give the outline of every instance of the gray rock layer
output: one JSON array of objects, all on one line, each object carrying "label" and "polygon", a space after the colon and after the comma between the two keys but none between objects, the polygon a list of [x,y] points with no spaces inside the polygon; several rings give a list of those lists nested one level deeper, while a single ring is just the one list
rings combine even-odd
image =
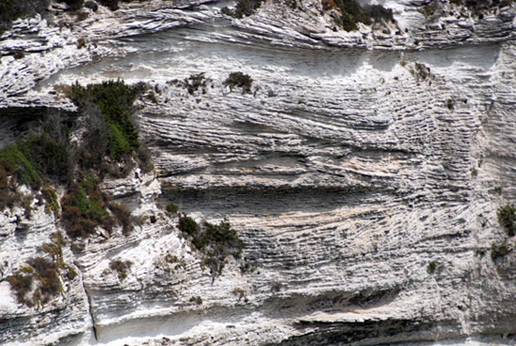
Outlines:
[{"label": "gray rock layer", "polygon": [[[156,171],[150,174],[131,173],[127,179],[105,180],[103,189],[118,201],[125,203],[140,222],[131,235],[96,236],[70,245],[65,256],[80,272],[61,296],[40,310],[18,306],[6,280],[0,281],[0,343],[11,345],[53,344],[322,345],[366,345],[400,343],[513,344],[516,331],[516,272],[515,237],[509,238],[497,219],[497,208],[516,199],[515,96],[516,46],[513,41],[515,6],[498,9],[480,19],[448,2],[442,3],[449,16],[425,19],[422,1],[385,1],[393,9],[397,23],[378,28],[362,26],[355,34],[339,30],[318,2],[304,0],[294,10],[268,1],[254,16],[238,20],[221,16],[222,3],[188,7],[186,3],[160,2],[125,4],[114,14],[103,8],[70,28],[68,14],[57,14],[51,26],[39,18],[18,22],[0,43],[2,55],[23,48],[26,57],[3,56],[0,68],[0,145],[11,143],[49,113],[73,114],[77,109],[53,87],[78,81],[84,84],[120,77],[129,82],[148,81],[153,91],[139,99],[137,118],[141,137],[151,149]],[[202,256],[177,230],[177,219],[158,207],[172,202],[197,220],[215,222],[227,217],[246,245],[241,259],[228,258],[221,275],[214,278],[202,264]],[[21,208],[3,211],[0,229],[0,258],[3,279],[23,265],[61,224],[36,207],[31,220],[26,220]],[[227,87],[223,81],[236,70],[253,77],[251,91]],[[114,258],[134,262],[127,278],[121,282],[109,264]],[[196,73],[205,73],[206,84],[191,95],[181,81]],[[505,241],[512,251],[493,261],[488,249]],[[178,258],[177,262],[166,261],[167,253]],[[476,249],[487,249],[486,256],[477,255]],[[427,269],[432,261],[436,266],[434,273]],[[202,305],[190,300],[201,296]]]}]

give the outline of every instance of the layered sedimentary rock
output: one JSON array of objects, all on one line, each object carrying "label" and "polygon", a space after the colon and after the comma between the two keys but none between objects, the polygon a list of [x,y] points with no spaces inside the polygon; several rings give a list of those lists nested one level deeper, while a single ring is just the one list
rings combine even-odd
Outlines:
[{"label": "layered sedimentary rock", "polygon": [[[73,264],[79,275],[66,286],[62,295],[40,309],[17,305],[7,280],[0,281],[0,342],[7,344],[111,344],[265,345],[366,345],[402,342],[513,343],[516,325],[515,237],[509,237],[497,218],[497,209],[515,199],[515,86],[514,7],[501,7],[480,19],[463,8],[445,2],[448,15],[434,18],[423,15],[426,2],[397,0],[383,4],[393,9],[396,22],[375,29],[360,25],[357,33],[340,30],[319,2],[303,1],[292,7],[267,2],[252,16],[239,20],[221,15],[222,4],[178,4],[158,1],[125,5],[114,13],[104,8],[72,26],[64,13],[56,16],[52,25],[41,19],[19,21],[0,43],[3,55],[24,48],[25,57],[4,56],[0,68],[1,145],[9,144],[53,111],[73,118],[76,107],[53,87],[78,82],[85,84],[119,78],[129,82],[147,81],[152,89],[137,101],[140,137],[151,149],[155,172],[144,174],[136,170],[124,179],[105,179],[102,189],[129,208],[138,223],[129,236],[99,234],[84,240],[70,241],[64,251],[65,262]],[[177,218],[159,207],[172,202],[198,221],[218,222],[226,216],[246,244],[241,259],[228,257],[220,276],[214,275],[203,264],[202,254],[177,230]],[[24,264],[61,224],[35,203],[30,221],[19,207],[2,212],[0,259],[3,279]],[[224,84],[229,72],[249,73],[253,80],[250,90]],[[117,259],[134,263],[122,281],[109,264]],[[489,254],[490,246],[506,243],[511,252],[494,260]],[[185,78],[205,73],[197,90],[187,90]]]}]

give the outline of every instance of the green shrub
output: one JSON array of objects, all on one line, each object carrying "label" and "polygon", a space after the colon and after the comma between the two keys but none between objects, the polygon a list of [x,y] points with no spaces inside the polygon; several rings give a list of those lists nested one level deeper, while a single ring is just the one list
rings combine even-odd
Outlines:
[{"label": "green shrub", "polygon": [[337,23],[346,31],[354,31],[358,30],[357,22],[358,24],[360,22],[369,26],[373,22],[390,21],[394,21],[392,10],[384,8],[382,5],[367,5],[363,7],[355,0],[322,0],[323,9],[328,10],[334,8],[338,8],[342,15],[337,19]]},{"label": "green shrub", "polygon": [[198,305],[202,305],[203,302],[201,297],[200,296],[194,297],[196,296],[192,296],[189,300],[189,301],[194,303]]},{"label": "green shrub", "polygon": [[232,89],[234,87],[243,87],[244,91],[250,91],[253,80],[250,76],[241,72],[231,72],[228,77],[223,83],[224,85],[228,86]]},{"label": "green shrub", "polygon": [[19,150],[38,172],[40,176],[44,176],[48,178],[53,178],[57,180],[66,178],[70,172],[70,168],[68,144],[65,140],[58,142],[47,135],[45,134],[38,136],[29,136],[18,142],[17,147]]},{"label": "green shrub", "polygon": [[81,147],[77,149],[76,159],[80,169],[79,177],[75,182],[71,181],[69,192],[61,199],[63,221],[68,235],[73,238],[85,237],[93,233],[96,226],[101,225],[110,233],[118,220],[122,227],[124,236],[128,234],[133,230],[133,223],[130,217],[130,212],[118,204],[110,202],[109,198],[101,192],[98,185],[106,174],[116,177],[125,177],[137,163],[145,173],[154,169],[151,160],[150,151],[144,146],[140,145],[136,128],[131,119],[135,99],[147,89],[147,84],[139,83],[132,86],[126,85],[123,81],[117,80],[83,86],[76,82],[70,87],[60,87],[55,90],[65,92],[78,107],[82,114],[89,116],[83,136]]},{"label": "green shrub", "polygon": [[427,272],[431,274],[435,273],[436,270],[438,266],[436,262],[434,261],[432,261],[428,263],[427,268]]},{"label": "green shrub", "polygon": [[10,159],[1,156],[1,150],[0,153],[0,211],[4,210],[8,206],[11,210],[17,201],[18,197],[17,188],[15,180],[15,177],[13,177],[14,167]]},{"label": "green shrub", "polygon": [[486,249],[482,248],[479,248],[475,249],[475,256],[484,257],[485,253],[486,253]]},{"label": "green shrub", "polygon": [[[9,174],[14,174],[16,178],[18,183],[23,184],[32,185],[42,178],[42,175],[23,153],[19,149],[18,145],[15,144],[4,147],[0,152],[0,162],[2,162],[5,171]],[[10,168],[9,172],[6,168]]]},{"label": "green shrub", "polygon": [[59,232],[55,232],[50,235],[51,243],[43,243],[42,250],[49,255],[50,255],[54,263],[58,263],[60,265],[64,265],[64,259],[63,255],[62,248],[66,243],[63,235]]},{"label": "green shrub", "polygon": [[148,147],[144,144],[141,144],[136,153],[136,159],[140,168],[141,168],[142,172],[147,173],[153,171],[154,167],[152,160],[151,152]]},{"label": "green shrub", "polygon": [[120,281],[123,281],[126,277],[127,279],[127,273],[130,269],[133,263],[130,261],[123,261],[119,259],[110,262],[110,269],[114,270],[118,273],[118,277]]},{"label": "green shrub", "polygon": [[195,221],[184,214],[179,221],[179,229],[191,236],[191,241],[195,248],[204,254],[204,265],[209,267],[213,276],[220,275],[223,269],[224,261],[229,254],[236,258],[240,258],[241,253],[246,244],[240,240],[237,233],[226,219],[222,221],[217,225],[209,223],[204,223],[203,227],[199,227]]},{"label": "green shrub", "polygon": [[506,230],[509,236],[514,236],[516,232],[516,208],[513,204],[507,203],[506,205],[499,208],[497,214],[499,221]]},{"label": "green shrub", "polygon": [[[29,205],[17,191],[17,184],[24,184],[32,188],[35,193],[41,189],[43,185],[47,186],[51,181],[58,182],[66,182],[69,177],[73,164],[70,160],[69,144],[67,130],[62,128],[61,118],[49,116],[38,130],[27,136],[18,139],[15,143],[0,149],[0,211],[8,207],[12,208],[17,203],[23,204],[27,211]],[[52,204],[51,200],[54,196],[50,192],[51,188],[45,187],[42,192],[47,202]],[[55,202],[51,208],[57,210]]]},{"label": "green shrub", "polygon": [[98,184],[98,180],[89,172],[80,172],[81,176],[78,182],[73,183],[68,193],[61,199],[62,213],[62,217],[67,234],[72,238],[85,237],[94,233],[95,227],[102,223],[107,213],[107,205],[109,201],[106,195],[101,192]]},{"label": "green shrub", "polygon": [[[205,77],[205,73],[200,73],[198,74],[193,74],[188,78],[185,79],[183,83],[187,89],[190,95],[193,95],[196,90],[197,92],[200,87],[205,88],[207,79]],[[202,90],[205,92],[205,89]]]},{"label": "green shrub", "polygon": [[494,244],[492,244],[491,251],[491,257],[494,261],[495,260],[500,257],[502,257],[509,253],[511,251],[507,246],[505,243],[503,243],[497,246]]},{"label": "green shrub", "polygon": [[198,228],[198,224],[190,217],[186,215],[182,215],[181,217],[180,215],[178,226],[179,230],[191,236],[194,236],[197,232]]},{"label": "green shrub", "polygon": [[166,206],[166,210],[167,212],[175,214],[179,210],[179,206],[175,205],[177,204],[171,203]]},{"label": "green shrub", "polygon": [[[122,227],[123,234],[127,236],[134,228],[133,223],[130,217],[130,211],[120,204],[110,201],[109,197],[103,193],[98,185],[98,181],[90,172],[82,173],[82,176],[78,183],[74,183],[69,192],[61,199],[62,211],[62,218],[67,234],[72,238],[84,238],[94,233],[96,226],[102,225],[110,234],[117,220]],[[109,209],[115,217],[107,213]]]},{"label": "green shrub", "polygon": [[[138,138],[138,134],[135,127],[130,118],[132,114],[133,110],[132,106],[137,96],[145,90],[145,86],[141,84],[133,86],[129,86],[120,80],[117,81],[108,81],[97,84],[91,84],[86,87],[81,86],[77,83],[72,86],[69,96],[80,109],[93,115],[99,115],[91,109],[94,104],[100,112],[100,121],[92,122],[98,124],[98,128],[90,128],[86,136],[91,138],[89,145],[94,147],[100,145],[95,152],[100,151],[107,154],[112,158],[116,160],[120,160],[139,148],[140,144]],[[103,148],[102,142],[107,142]],[[98,144],[90,142],[97,142],[100,140]]]},{"label": "green shrub", "polygon": [[49,215],[52,213],[54,214],[55,218],[60,218],[60,214],[59,210],[60,208],[57,195],[56,194],[54,189],[49,185],[44,185],[42,189],[42,194],[46,201],[45,209],[45,213]]},{"label": "green shrub", "polygon": [[[58,264],[45,258],[39,257],[28,259],[28,264],[34,268],[35,273],[35,277],[38,278],[39,283],[38,288],[36,291],[37,293],[39,290],[39,294],[35,293],[35,297],[43,304],[49,301],[53,297],[58,295],[62,290],[58,272]],[[37,301],[35,302],[37,306]]]}]

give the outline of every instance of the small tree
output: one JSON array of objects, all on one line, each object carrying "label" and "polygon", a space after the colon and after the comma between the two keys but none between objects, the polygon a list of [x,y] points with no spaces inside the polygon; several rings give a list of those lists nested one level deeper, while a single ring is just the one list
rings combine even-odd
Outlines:
[{"label": "small tree", "polygon": [[516,207],[512,203],[507,203],[506,205],[499,208],[497,214],[499,220],[502,225],[507,231],[509,236],[514,236],[516,233]]}]

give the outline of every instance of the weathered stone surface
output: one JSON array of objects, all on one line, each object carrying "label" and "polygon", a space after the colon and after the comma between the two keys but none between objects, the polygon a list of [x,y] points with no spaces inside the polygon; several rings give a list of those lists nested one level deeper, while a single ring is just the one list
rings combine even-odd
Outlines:
[{"label": "weathered stone surface", "polygon": [[[102,7],[72,28],[61,30],[39,19],[19,22],[0,44],[2,55],[23,48],[26,57],[3,56],[0,68],[1,146],[11,142],[47,112],[73,113],[77,108],[53,87],[78,81],[84,84],[110,79],[148,82],[153,88],[138,101],[137,120],[142,138],[150,147],[155,167],[154,173],[131,172],[127,179],[105,180],[103,189],[131,210],[138,223],[127,238],[118,230],[108,237],[103,232],[67,250],[66,257],[81,273],[64,295],[42,310],[18,307],[6,281],[0,282],[2,296],[9,297],[0,306],[1,344],[117,344],[260,345],[365,345],[395,343],[513,344],[516,331],[515,251],[493,261],[489,255],[489,246],[505,241],[512,250],[516,239],[508,237],[496,217],[497,208],[516,199],[514,130],[516,50],[514,43],[514,8],[509,6],[480,19],[443,2],[452,15],[428,20],[420,11],[429,1],[385,1],[393,9],[399,28],[387,27],[388,33],[362,26],[358,32],[333,31],[334,24],[319,2],[304,0],[294,10],[268,1],[255,15],[241,20],[225,18],[218,10],[227,4],[202,5],[159,1],[125,4],[114,13]],[[217,222],[226,216],[247,245],[241,259],[228,258],[221,275],[214,278],[203,264],[201,255],[177,230],[177,216],[166,213],[161,206],[173,202],[198,221]],[[30,220],[23,220],[23,210],[4,211],[0,228],[0,261],[4,278],[23,264],[60,225],[38,208]],[[246,72],[254,79],[250,92],[226,86],[223,81],[234,71]],[[207,85],[190,94],[181,81],[204,71]],[[109,263],[116,258],[133,262],[128,277],[121,281]],[[484,257],[475,254],[479,248],[488,249]],[[434,273],[427,270],[430,262],[437,264]],[[86,47],[78,48],[78,39],[83,38]],[[190,298],[202,297],[201,305]]]}]

